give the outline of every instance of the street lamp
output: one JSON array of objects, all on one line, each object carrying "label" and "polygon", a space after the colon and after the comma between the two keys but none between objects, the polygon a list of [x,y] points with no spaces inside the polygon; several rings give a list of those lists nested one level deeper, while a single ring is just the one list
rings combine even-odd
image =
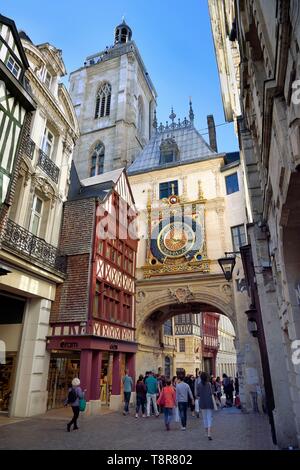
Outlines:
[{"label": "street lamp", "polygon": [[218,262],[226,279],[228,282],[232,279],[232,275],[236,262],[236,252],[226,252],[225,255],[226,257],[218,259]]}]

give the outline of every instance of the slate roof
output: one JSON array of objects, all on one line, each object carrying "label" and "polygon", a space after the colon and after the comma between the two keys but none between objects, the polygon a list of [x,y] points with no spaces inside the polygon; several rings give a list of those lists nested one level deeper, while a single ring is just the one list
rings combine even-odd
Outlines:
[{"label": "slate roof", "polygon": [[[141,152],[127,170],[129,176],[134,174],[146,172],[153,170],[177,166],[183,164],[210,159],[219,158],[221,155],[213,151],[200,134],[190,122],[187,126],[180,125],[173,129],[172,127],[166,128],[161,132],[158,130],[154,133],[149,141]],[[178,161],[172,163],[164,164],[160,164],[160,146],[163,140],[171,137],[174,138],[179,149],[179,156]]]},{"label": "slate roof", "polygon": [[74,164],[72,161],[71,174],[71,182],[68,197],[68,201],[72,201],[94,197],[100,199],[102,203],[110,193],[124,170],[123,168],[85,179],[80,181]]}]

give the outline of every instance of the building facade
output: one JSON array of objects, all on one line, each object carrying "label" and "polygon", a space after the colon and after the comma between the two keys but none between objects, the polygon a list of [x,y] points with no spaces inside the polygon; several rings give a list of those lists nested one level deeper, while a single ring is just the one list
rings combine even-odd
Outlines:
[{"label": "building facade", "polygon": [[202,342],[201,330],[202,332],[201,324],[202,320],[201,317],[201,313],[191,314],[193,313],[184,313],[174,317],[174,332],[176,353],[175,358],[176,369],[175,367],[176,374],[181,373],[195,375],[202,369]]},{"label": "building facade", "polygon": [[82,387],[87,390],[86,396],[89,412],[93,413],[101,408],[101,402],[109,404],[111,409],[118,409],[122,402],[122,377],[128,367],[131,376],[135,378],[135,355],[137,348],[135,337],[135,273],[137,240],[129,236],[128,231],[135,218],[134,203],[126,175],[122,169],[85,179],[80,181],[73,166],[71,187],[68,200],[65,204],[61,241],[61,250],[67,258],[67,281],[58,288],[50,319],[51,328],[47,343],[47,349],[51,353],[48,386],[48,408],[62,407],[67,394],[68,388],[74,377],[80,377]]},{"label": "building facade", "polygon": [[87,57],[83,67],[71,73],[70,78],[70,92],[79,122],[81,135],[75,150],[74,159],[78,173],[81,179],[129,165],[151,136],[153,116],[156,106],[156,92],[135,43],[132,39],[132,32],[129,26],[124,23],[115,28],[114,45],[100,52]]},{"label": "building facade", "polygon": [[218,339],[219,347],[216,360],[216,370],[215,375],[221,378],[224,373],[231,377],[235,377],[237,372],[237,358],[235,346],[235,340],[236,338],[234,329],[229,319],[223,315],[221,315],[219,320],[218,327]]},{"label": "building facade", "polygon": [[[78,125],[71,101],[65,86],[59,83],[61,77],[66,73],[60,50],[49,44],[34,45],[25,33],[20,33],[22,43],[29,65],[26,71],[26,77],[36,104],[36,108],[31,120],[27,120],[25,140],[20,149],[20,158],[15,184],[15,193],[9,212],[2,239],[1,260],[9,268],[7,275],[1,277],[0,285],[1,293],[1,313],[0,338],[6,343],[6,363],[3,367],[1,384],[2,408],[12,416],[25,417],[45,412],[47,403],[47,381],[50,356],[46,349],[46,337],[48,333],[50,309],[55,297],[56,287],[65,281],[64,263],[59,253],[58,246],[63,204],[67,197],[73,148],[78,134]],[[15,63],[12,74],[18,74],[18,61],[15,53]],[[15,119],[19,114],[15,108]]]},{"label": "building facade", "polygon": [[[298,243],[300,213],[299,206],[300,169],[299,134],[299,67],[300,11],[299,2],[294,0],[227,2],[221,10],[219,1],[210,0],[213,32],[219,69],[223,58],[227,63],[232,61],[231,50],[224,46],[230,40],[234,42],[233,48],[240,53],[236,65],[240,72],[233,81],[229,71],[221,82],[222,92],[225,101],[233,103],[233,89],[223,84],[231,82],[233,87],[240,90],[241,115],[237,120],[237,124],[242,158],[246,172],[250,206],[248,232],[249,247],[243,251],[243,260],[246,272],[250,307],[248,311],[252,323],[257,325],[257,337],[264,355],[270,364],[264,364],[269,389],[269,407],[272,412],[278,444],[282,447],[299,446],[300,438],[300,373],[297,349],[300,336],[299,301],[299,285],[300,269]],[[225,113],[228,118],[239,116],[237,107],[232,106],[231,116]]]}]

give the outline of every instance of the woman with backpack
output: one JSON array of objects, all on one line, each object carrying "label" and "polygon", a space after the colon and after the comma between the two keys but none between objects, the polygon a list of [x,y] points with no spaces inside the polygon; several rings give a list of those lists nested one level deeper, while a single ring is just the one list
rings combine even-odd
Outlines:
[{"label": "woman with backpack", "polygon": [[211,385],[209,381],[208,374],[205,372],[201,372],[200,380],[197,384],[196,394],[199,401],[199,408],[201,409],[203,418],[203,423],[209,440],[212,440],[211,434],[212,420],[212,413],[214,409],[213,394]]},{"label": "woman with backpack", "polygon": [[69,403],[70,404],[72,408],[73,414],[72,420],[67,424],[67,431],[70,432],[72,424],[74,425],[72,430],[76,430],[79,429],[77,425],[77,421],[79,416],[80,408],[80,400],[84,400],[84,393],[81,388],[80,385],[80,381],[77,377],[72,380],[72,387],[69,389],[68,396],[66,403],[66,407]]}]

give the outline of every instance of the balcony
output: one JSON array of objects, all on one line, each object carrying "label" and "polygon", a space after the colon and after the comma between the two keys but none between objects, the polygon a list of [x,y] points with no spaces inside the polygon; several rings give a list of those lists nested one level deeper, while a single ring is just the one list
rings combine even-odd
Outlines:
[{"label": "balcony", "polygon": [[50,159],[46,153],[45,153],[40,149],[39,148],[39,153],[38,166],[56,183],[58,182],[59,170],[59,169],[54,162]]},{"label": "balcony", "polygon": [[40,265],[63,274],[66,274],[66,260],[64,256],[61,256],[57,248],[49,244],[42,239],[37,237],[27,230],[10,220],[8,220],[6,228],[4,232],[3,241],[3,245],[8,248],[12,252],[22,256],[24,258],[34,264]]},{"label": "balcony", "polygon": [[163,337],[163,341],[164,347],[170,347],[174,348],[175,346],[175,338],[172,336],[164,335]]}]

